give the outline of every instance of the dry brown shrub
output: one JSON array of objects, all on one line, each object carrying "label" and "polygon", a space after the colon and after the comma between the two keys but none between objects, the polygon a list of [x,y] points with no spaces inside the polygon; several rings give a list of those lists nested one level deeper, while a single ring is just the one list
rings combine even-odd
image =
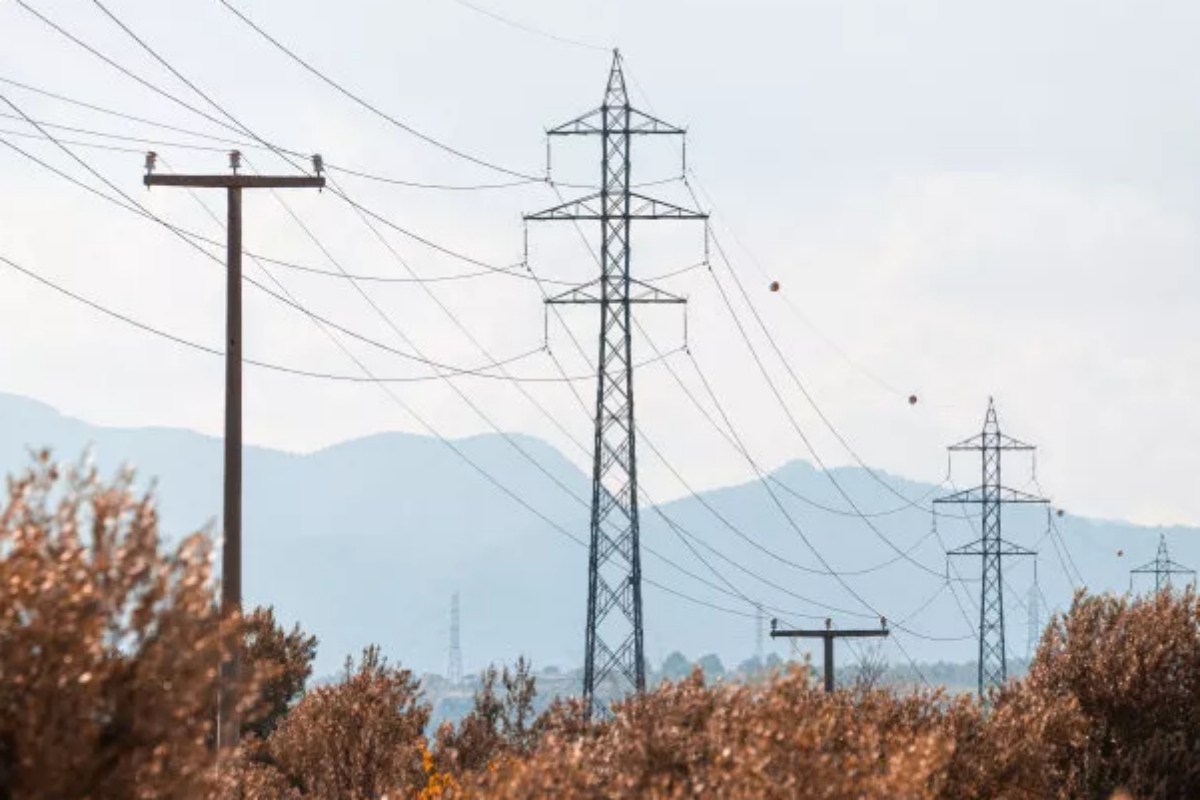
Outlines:
[{"label": "dry brown shrub", "polygon": [[263,677],[260,693],[262,705],[258,712],[249,715],[243,722],[242,733],[264,741],[284,718],[289,710],[302,696],[307,680],[311,677],[317,646],[317,638],[304,633],[297,623],[290,632],[284,630],[275,619],[273,607],[255,609],[244,621],[242,663],[258,668]]},{"label": "dry brown shrub", "polygon": [[288,786],[288,796],[313,800],[379,800],[382,796],[405,797],[426,785],[423,730],[429,719],[429,708],[420,699],[418,683],[409,671],[389,666],[376,647],[370,647],[357,665],[348,658],[342,682],[309,691],[290,711],[259,752],[241,765],[250,783],[241,795],[249,800],[273,800],[281,787]]},{"label": "dry brown shrub", "polygon": [[1164,591],[1137,601],[1128,597],[1077,595],[1069,613],[1054,620],[1043,639],[1029,677],[1031,688],[1042,696],[1071,698],[1085,720],[1086,735],[1075,749],[1063,753],[1061,769],[1073,771],[1082,796],[1106,796],[1116,787],[1124,787],[1138,797],[1200,797],[1200,598],[1190,589],[1180,593]]},{"label": "dry brown shrub", "polygon": [[940,790],[940,774],[952,754],[953,743],[940,727],[941,714],[925,696],[902,698],[880,691],[827,695],[813,690],[807,670],[797,669],[771,683],[757,686],[735,685],[705,686],[701,673],[616,706],[614,718],[591,726],[580,736],[575,715],[559,710],[558,724],[548,724],[537,747],[527,756],[502,758],[487,769],[459,779],[464,788],[443,796],[502,798],[676,798],[701,796],[729,798],[780,798],[797,796],[935,798]]},{"label": "dry brown shrub", "polygon": [[[501,672],[492,664],[481,675],[480,688],[476,690],[472,708],[457,726],[447,722],[438,728],[432,753],[437,770],[454,774],[480,770],[499,757],[523,754],[531,748],[540,731],[536,726],[533,704],[536,694],[536,686],[530,662],[522,656],[511,670],[506,664]],[[503,688],[503,694],[498,693],[498,685]]]},{"label": "dry brown shrub", "polygon": [[214,603],[208,537],[193,534],[171,552],[161,551],[156,508],[151,495],[135,495],[129,471],[106,485],[87,466],[59,469],[44,451],[25,474],[8,482],[8,501],[0,517],[0,796],[14,800],[57,798],[192,798],[204,794],[211,776],[212,755],[207,745],[214,719],[221,632]]}]

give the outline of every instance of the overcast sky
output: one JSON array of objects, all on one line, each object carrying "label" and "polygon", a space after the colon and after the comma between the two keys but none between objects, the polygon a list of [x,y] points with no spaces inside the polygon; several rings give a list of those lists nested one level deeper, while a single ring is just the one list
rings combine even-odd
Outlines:
[{"label": "overcast sky", "polygon": [[[239,7],[317,66],[409,126],[490,163],[539,174],[545,168],[544,129],[599,105],[614,44],[624,52],[635,102],[689,128],[688,160],[719,239],[771,332],[820,408],[862,460],[894,473],[938,482],[946,473],[945,445],[976,433],[992,394],[1007,432],[1039,445],[1038,482],[1072,512],[1144,522],[1199,522],[1200,275],[1196,221],[1200,206],[1200,55],[1193,45],[1200,7],[1191,2],[1065,2],[653,0],[474,0],[517,21],[598,47],[570,45],[504,25],[451,0],[329,3],[239,0]],[[262,138],[337,164],[409,180],[473,185],[510,179],[436,149],[354,105],[262,41],[215,0],[106,0],[107,6],[220,105]],[[176,334],[220,349],[224,322],[222,270],[163,229],[94,197],[0,147],[0,253],[94,300]],[[223,363],[112,321],[0,267],[0,390],[32,396],[96,424],[180,426],[221,433]],[[531,282],[501,276],[430,284],[362,284],[390,324],[346,282],[273,267],[273,273],[309,309],[397,348],[461,367],[488,362],[437,303],[500,360],[540,347],[543,337],[542,299]],[[812,456],[761,376],[708,273],[693,269],[662,284],[690,298],[690,351],[667,361],[709,409],[695,366],[699,364],[761,467]],[[300,452],[375,431],[425,429],[378,387],[284,376],[246,368],[247,441]],[[559,202],[548,186],[438,193],[333,175],[351,195],[391,221],[491,265],[522,259],[522,215]],[[1,0],[0,76],[172,125],[222,135],[220,127],[148,91],[62,38],[10,0]],[[333,194],[291,189],[285,198],[329,253],[321,252],[268,191],[246,197],[247,249],[316,267],[389,277],[408,274],[352,210]],[[637,373],[639,427],[695,489],[749,480],[752,469],[720,438],[659,362]],[[464,378],[456,384],[498,427],[543,436],[586,469],[591,422],[562,384],[525,384],[561,429],[509,383]],[[356,367],[309,319],[248,288],[246,355],[311,370],[355,375]],[[89,2],[29,2],[130,70],[219,118]],[[158,215],[221,240],[222,231],[185,190],[141,187],[141,155],[72,148],[79,156]],[[0,82],[0,93],[40,120],[113,133],[199,143],[203,140],[84,110]],[[633,274],[646,278],[694,264],[704,256],[699,226],[637,227]],[[740,300],[737,307],[791,412],[828,466],[854,462],[783,369]],[[398,384],[393,391],[443,434],[456,437],[491,430],[444,382]],[[531,230],[531,267],[545,278],[586,281],[595,269],[571,228]],[[594,358],[595,308],[563,312],[587,359],[554,320],[549,343],[570,375],[587,374]],[[444,276],[479,270],[387,230],[388,244],[418,276]],[[595,182],[598,143],[574,140],[554,154],[557,180]],[[659,142],[635,152],[635,181],[677,176],[680,156]],[[664,352],[682,345],[683,320],[674,308],[642,311],[647,333]],[[223,171],[224,154],[156,145],[169,170]],[[640,474],[653,501],[683,495],[684,487],[643,447]],[[381,376],[423,375],[427,369],[347,339],[344,344]],[[52,144],[0,134],[79,178],[104,188]],[[511,365],[523,376],[558,375],[544,354]],[[268,153],[246,150],[253,169],[291,170]],[[979,464],[956,462],[954,484],[973,483]],[[690,199],[679,184],[648,189],[678,203]],[[1005,470],[1015,488],[1028,487],[1028,463]],[[202,198],[221,217],[224,197],[209,190]],[[29,132],[21,122],[0,118],[0,130]],[[714,273],[737,296],[723,263]],[[639,338],[638,360],[653,353]]]}]

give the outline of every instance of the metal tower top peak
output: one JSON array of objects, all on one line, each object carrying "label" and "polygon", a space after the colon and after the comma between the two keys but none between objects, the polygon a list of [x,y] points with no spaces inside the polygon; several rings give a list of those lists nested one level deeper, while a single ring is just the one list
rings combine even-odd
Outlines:
[{"label": "metal tower top peak", "polygon": [[619,49],[613,49],[613,59],[608,80],[604,105],[610,107],[628,105],[628,97],[623,70],[622,60]]},{"label": "metal tower top peak", "polygon": [[984,424],[984,431],[987,433],[999,433],[999,425],[998,418],[994,403],[994,399],[989,396],[989,402]]}]

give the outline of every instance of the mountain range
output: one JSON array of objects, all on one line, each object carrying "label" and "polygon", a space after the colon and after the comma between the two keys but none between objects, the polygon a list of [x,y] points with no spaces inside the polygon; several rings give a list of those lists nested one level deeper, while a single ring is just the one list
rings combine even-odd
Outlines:
[{"label": "mountain range", "polygon": [[[381,433],[303,454],[247,446],[244,457],[244,592],[247,605],[273,605],[285,623],[297,621],[320,639],[315,675],[337,673],[345,657],[377,642],[392,659],[420,673],[446,671],[452,592],[461,594],[461,644],[467,672],[526,654],[539,666],[576,667],[582,660],[587,550],[507,495],[438,439],[405,433]],[[957,558],[947,581],[944,550],[978,539],[977,508],[940,507],[935,532],[928,501],[950,490],[863,468],[836,468],[827,473],[796,459],[765,477],[642,510],[646,656],[657,665],[673,650],[695,658],[711,652],[733,665],[755,652],[761,628],[755,603],[785,624],[874,626],[886,614],[892,633],[883,650],[891,663],[966,661],[976,656],[973,630],[978,618],[979,558]],[[29,465],[29,448],[50,447],[58,460],[75,461],[86,448],[105,475],[132,464],[143,487],[154,481],[167,540],[220,522],[222,440],[182,429],[96,427],[26,398],[0,393],[0,468],[10,474]],[[1067,605],[1080,577],[1091,591],[1129,590],[1131,568],[1153,560],[1160,534],[1166,535],[1176,562],[1200,564],[1200,538],[1192,528],[1154,528],[1017,506],[1004,512],[1005,537],[1041,555],[1006,562],[1005,604],[1009,653],[1023,657],[1029,636],[1031,591],[1036,568],[1041,620]],[[479,435],[455,442],[459,450],[546,518],[586,542],[591,479],[550,445],[532,436]],[[788,656],[788,645],[765,636],[764,649]],[[563,486],[558,486],[517,451],[519,446]],[[1139,576],[1135,590],[1152,589],[1153,579]]]}]

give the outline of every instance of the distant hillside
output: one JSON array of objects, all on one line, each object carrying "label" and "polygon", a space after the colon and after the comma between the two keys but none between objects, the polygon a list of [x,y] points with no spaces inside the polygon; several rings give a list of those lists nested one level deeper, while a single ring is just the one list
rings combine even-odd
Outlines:
[{"label": "distant hillside", "polygon": [[[435,438],[388,432],[302,455],[248,447],[245,458],[245,591],[248,604],[274,604],[284,620],[298,620],[321,639],[316,675],[337,673],[346,655],[372,642],[417,673],[445,671],[451,592],[461,592],[463,657],[468,672],[525,654],[539,666],[577,666],[582,660],[586,552],[489,484]],[[693,546],[722,576],[714,577],[651,507],[643,510],[643,542],[696,576],[684,575],[648,552],[643,559],[646,578],[740,615],[700,606],[649,585],[645,589],[647,656],[656,665],[672,651],[718,654],[731,665],[755,648],[754,612],[744,601],[699,582],[725,588],[728,579],[738,591],[787,612],[765,612],[803,624],[796,611],[846,624],[875,624],[850,612],[869,615],[835,578],[798,570],[744,542],[739,533],[805,569],[825,570],[800,537],[807,538],[834,569],[853,572],[895,561],[879,570],[843,578],[856,593],[898,623],[930,601],[908,624],[917,632],[942,637],[970,637],[970,628],[941,580],[904,561],[881,537],[939,573],[945,564],[927,512],[907,507],[862,469],[835,469],[836,478],[874,522],[879,536],[854,516],[830,513],[815,506],[847,508],[826,475],[797,460],[774,475],[808,502],[776,492],[799,530],[792,528],[758,481],[705,493],[701,498],[730,524],[723,524],[696,498],[672,502],[661,510],[705,544]],[[176,536],[215,520],[220,511],[221,441],[182,430],[98,428],[63,416],[44,404],[0,394],[0,468],[9,473],[28,464],[27,447],[50,446],[60,458],[73,460],[90,444],[104,472],[130,461],[144,479],[156,478],[166,530]],[[1126,590],[1129,568],[1153,558],[1159,530],[1069,516],[1058,520],[1075,563],[1094,588]],[[542,475],[498,435],[461,440],[462,449],[551,519],[586,540],[589,512]],[[971,641],[932,641],[901,635],[884,650],[893,666],[905,662],[897,644],[919,661],[968,661],[976,652]],[[1032,565],[1013,562],[1006,601],[1010,652],[1023,656]],[[590,495],[590,479],[542,440],[518,435],[520,445],[581,498]],[[1043,592],[1053,605],[1069,603],[1071,589],[1051,541],[1043,540],[1039,571]],[[1006,536],[1028,547],[1038,542],[1046,527],[1044,512],[1020,510],[1005,517]],[[1178,561],[1200,564],[1200,540],[1191,529],[1170,530],[1172,551]],[[976,538],[964,522],[942,518],[938,530],[949,547]],[[881,475],[899,494],[926,497],[934,487]],[[973,625],[977,582],[957,595]],[[959,563],[963,577],[978,575],[977,563]],[[773,651],[787,656],[788,646],[766,640]],[[816,607],[804,599],[820,600],[839,610]]]}]

